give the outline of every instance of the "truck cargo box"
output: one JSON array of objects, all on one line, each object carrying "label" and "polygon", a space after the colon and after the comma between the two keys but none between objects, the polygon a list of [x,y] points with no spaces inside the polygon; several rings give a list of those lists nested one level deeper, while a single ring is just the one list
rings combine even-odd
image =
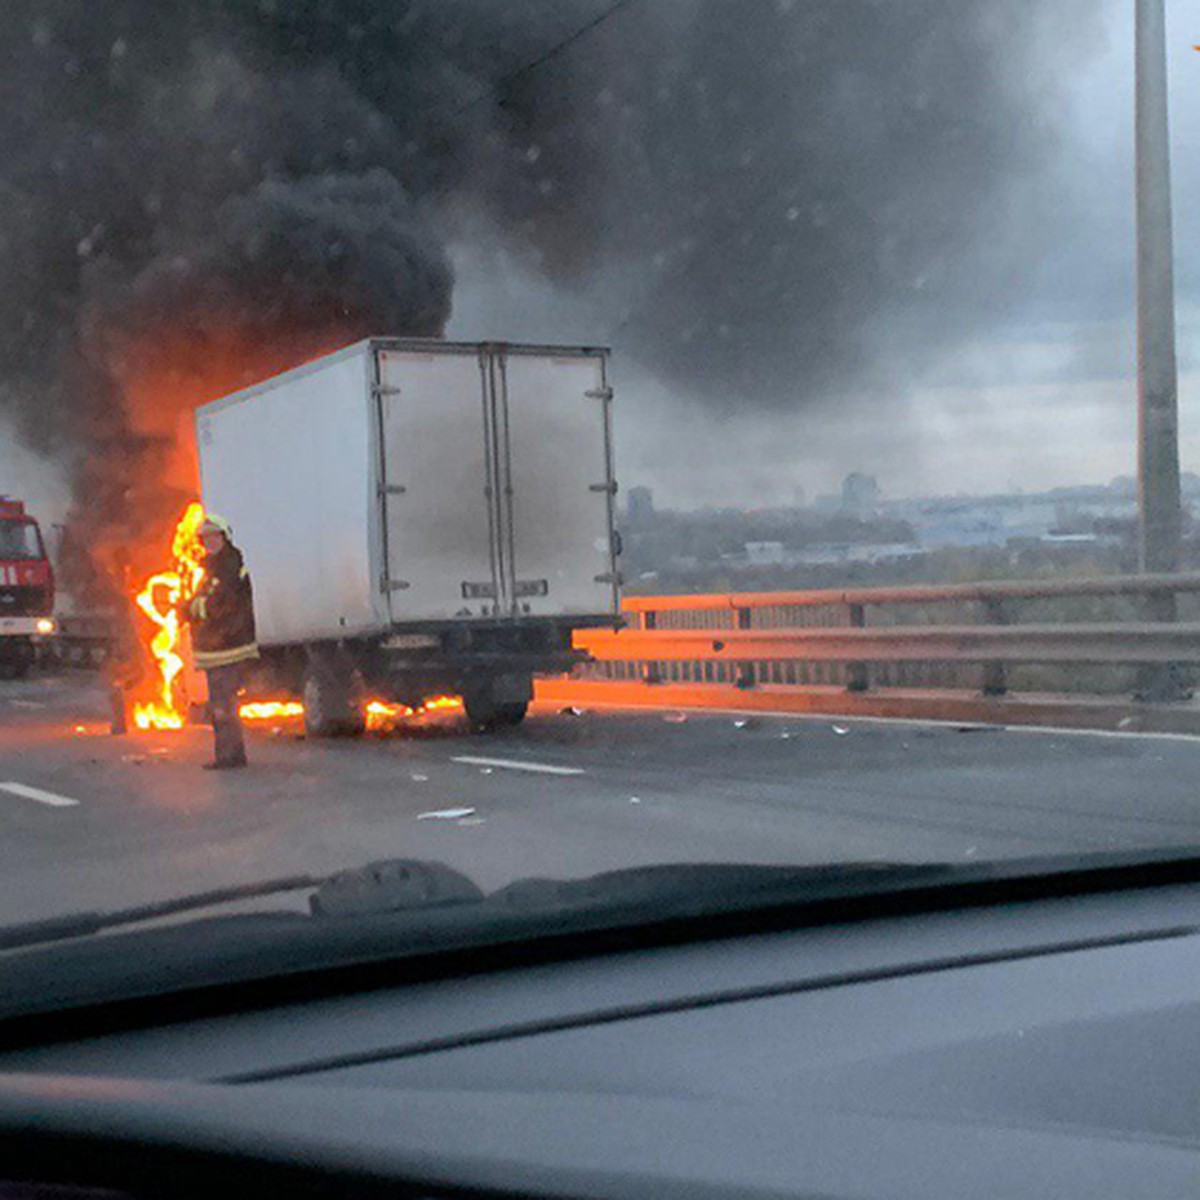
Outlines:
[{"label": "truck cargo box", "polygon": [[457,623],[553,620],[578,626],[616,620],[618,599],[608,357],[604,349],[371,338],[203,407],[196,414],[203,503],[229,521],[253,576],[260,643],[266,647],[356,637]]}]

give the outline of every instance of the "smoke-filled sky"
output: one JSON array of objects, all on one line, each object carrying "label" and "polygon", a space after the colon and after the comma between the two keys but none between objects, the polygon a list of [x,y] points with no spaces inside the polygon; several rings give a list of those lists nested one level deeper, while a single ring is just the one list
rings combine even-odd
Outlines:
[{"label": "smoke-filled sky", "polygon": [[[613,343],[620,475],[677,503],[772,503],[828,488],[850,469],[872,470],[892,494],[1068,483],[1132,470],[1131,0],[623,0],[156,0],[7,0],[0,32],[0,415],[85,498],[92,517],[131,531],[153,501],[131,476],[160,476],[182,413],[196,401],[368,332]],[[1186,370],[1200,273],[1192,267],[1200,128],[1193,120],[1200,68],[1184,6],[1169,2],[1183,363]],[[1184,463],[1200,466],[1200,438],[1188,442],[1192,376],[1184,374]]]}]

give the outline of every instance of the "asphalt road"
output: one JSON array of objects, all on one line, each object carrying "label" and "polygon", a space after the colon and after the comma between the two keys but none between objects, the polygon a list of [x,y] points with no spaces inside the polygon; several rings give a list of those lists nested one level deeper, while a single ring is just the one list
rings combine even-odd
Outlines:
[{"label": "asphalt road", "polygon": [[0,683],[0,924],[166,898],[186,892],[298,872],[323,873],[391,856],[440,859],[464,871],[486,889],[530,875],[566,877],[665,861],[734,861],[795,864],[848,860],[962,860],[1200,843],[1200,740],[1139,735],[1121,736],[839,720],[594,710],[571,716],[553,707],[533,712],[523,728],[473,737],[451,717],[422,728],[351,742],[305,742],[294,730],[262,728],[252,732],[250,769],[217,774],[199,770],[210,752],[207,730],[109,737],[95,681],[85,675]]}]

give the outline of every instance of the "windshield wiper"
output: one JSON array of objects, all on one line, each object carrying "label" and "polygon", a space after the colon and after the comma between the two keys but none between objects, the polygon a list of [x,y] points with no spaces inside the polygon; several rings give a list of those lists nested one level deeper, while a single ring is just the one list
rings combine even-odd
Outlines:
[{"label": "windshield wiper", "polygon": [[57,941],[89,936],[111,928],[148,922],[186,912],[195,911],[248,899],[320,887],[321,877],[297,875],[191,894],[159,902],[108,911],[88,911],[0,928],[0,951]]},{"label": "windshield wiper", "polygon": [[387,860],[325,876],[296,875],[194,893],[159,902],[108,911],[90,911],[0,928],[0,951],[87,937],[98,933],[268,896],[308,890],[311,917],[321,919],[379,916],[471,903],[488,914],[624,907],[638,908],[651,901],[674,901],[690,909],[735,898],[744,905],[823,883],[845,886],[848,882],[943,870],[939,867],[877,862],[798,867],[727,864],[671,864],[618,870],[575,880],[532,878],[514,882],[487,896],[466,876],[441,862],[423,860]]}]

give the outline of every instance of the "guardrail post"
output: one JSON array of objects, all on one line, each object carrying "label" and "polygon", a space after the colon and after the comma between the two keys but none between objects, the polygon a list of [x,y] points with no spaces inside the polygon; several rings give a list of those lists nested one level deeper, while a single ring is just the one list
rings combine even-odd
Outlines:
[{"label": "guardrail post", "polygon": [[[984,662],[981,692],[986,696],[1001,696],[1007,694],[1008,688],[1005,663],[998,661]],[[988,598],[983,600],[983,613],[987,624],[994,625],[1008,625],[1008,615],[1004,604],[998,598]]]},{"label": "guardrail post", "polygon": [[[1146,664],[1138,669],[1135,700],[1153,703],[1169,703],[1185,701],[1191,698],[1193,693],[1188,673],[1182,665],[1177,663]],[[1154,623],[1175,623],[1178,619],[1178,607],[1176,593],[1171,588],[1147,592],[1143,605],[1144,620]]]},{"label": "guardrail post", "polygon": [[[663,682],[657,663],[647,663],[642,666],[643,681],[649,685],[659,684]],[[639,612],[639,629],[650,631],[657,628],[657,612],[652,610]]]},{"label": "guardrail post", "polygon": [[[846,682],[847,690],[851,692],[864,692],[869,690],[870,684],[868,665],[864,662],[852,662],[847,665],[846,672]],[[865,628],[865,605],[850,603],[848,607],[848,624],[853,628]]]},{"label": "guardrail post", "polygon": [[[756,686],[755,667],[753,663],[743,662],[738,665],[736,687],[743,690],[750,690]],[[752,626],[752,610],[747,607],[739,607],[735,609],[736,615],[736,628],[740,630],[749,630]]]}]

